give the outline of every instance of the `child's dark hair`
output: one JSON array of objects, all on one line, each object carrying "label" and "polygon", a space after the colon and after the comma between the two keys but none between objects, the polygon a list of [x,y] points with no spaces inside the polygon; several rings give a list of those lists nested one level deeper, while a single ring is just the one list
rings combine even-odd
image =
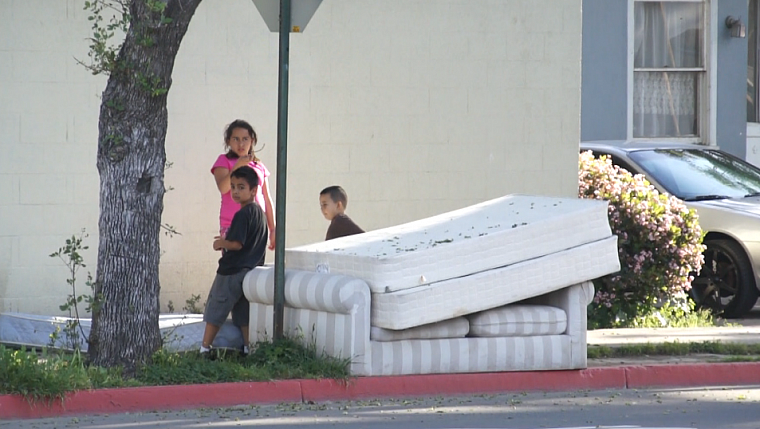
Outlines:
[{"label": "child's dark hair", "polygon": [[243,166],[231,172],[230,177],[238,178],[239,179],[244,179],[248,183],[250,188],[253,189],[259,185],[259,178],[257,174],[251,167],[247,166]]},{"label": "child's dark hair", "polygon": [[336,203],[341,202],[344,208],[346,208],[348,200],[347,194],[345,190],[340,186],[334,185],[335,186],[330,186],[323,189],[320,193],[320,195],[329,195],[332,201]]},{"label": "child's dark hair", "polygon": [[247,130],[252,140],[252,144],[249,153],[252,157],[254,162],[259,162],[259,160],[254,153],[253,148],[257,142],[257,135],[254,129],[246,120],[237,119],[226,126],[224,133],[224,145],[227,150],[226,157],[229,159],[235,159],[239,156],[233,151],[232,151],[229,145],[229,140],[231,139],[234,129],[241,128]]}]

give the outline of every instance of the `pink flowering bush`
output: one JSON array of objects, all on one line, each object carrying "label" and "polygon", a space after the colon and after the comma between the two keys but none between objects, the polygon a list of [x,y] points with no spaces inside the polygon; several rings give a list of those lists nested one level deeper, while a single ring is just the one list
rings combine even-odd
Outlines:
[{"label": "pink flowering bush", "polygon": [[613,165],[607,157],[594,158],[592,152],[585,152],[580,154],[579,171],[579,197],[609,200],[609,219],[612,230],[618,237],[618,250],[622,271],[595,281],[596,292],[594,300],[589,309],[589,325],[596,327],[630,326],[636,324],[636,320],[650,316],[661,302],[680,302],[688,312],[686,297],[695,273],[699,272],[703,263],[702,231],[698,223],[698,218],[694,210],[687,208],[681,200],[660,193],[641,175],[633,175],[626,170]]}]

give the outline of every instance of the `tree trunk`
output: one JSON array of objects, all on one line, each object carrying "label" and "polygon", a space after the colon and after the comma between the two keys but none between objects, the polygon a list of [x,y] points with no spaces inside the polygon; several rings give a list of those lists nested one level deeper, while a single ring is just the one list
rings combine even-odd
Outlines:
[{"label": "tree trunk", "polygon": [[[94,315],[89,341],[89,359],[93,364],[106,367],[123,366],[127,374],[133,373],[137,365],[146,362],[162,343],[158,325],[159,307],[159,237],[164,195],[165,138],[167,127],[167,96],[176,55],[189,23],[201,0],[131,0],[129,7],[131,23],[102,97],[100,113],[97,164],[100,177],[100,208],[98,261],[95,291],[103,295],[102,302]],[[166,4],[163,14],[149,7],[162,3]]]}]

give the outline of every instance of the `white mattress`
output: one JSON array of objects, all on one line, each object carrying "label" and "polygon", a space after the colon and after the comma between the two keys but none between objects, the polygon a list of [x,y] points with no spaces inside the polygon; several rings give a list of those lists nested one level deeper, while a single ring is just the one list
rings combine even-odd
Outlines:
[{"label": "white mattress", "polygon": [[600,240],[611,235],[605,201],[520,195],[509,195],[503,197],[425,219],[353,236],[287,249],[286,262],[288,268],[342,274],[360,278],[367,282],[374,293],[398,291],[508,265],[550,254]]},{"label": "white mattress", "polygon": [[[43,348],[50,345],[50,334],[59,328],[63,331],[70,318],[19,313],[0,313],[0,344]],[[201,315],[189,314],[190,315],[162,314],[159,318],[159,327],[164,343],[164,347],[172,351],[185,351],[198,349],[201,343],[205,326]],[[241,331],[228,320],[221,328],[213,343],[214,347],[242,348],[243,342]],[[79,346],[82,351],[87,351],[88,345],[84,338],[90,335],[91,319],[80,319],[80,324],[84,333],[84,337],[79,339]],[[69,349],[72,344],[68,345],[62,331],[54,348]]]},{"label": "white mattress", "polygon": [[400,330],[474,313],[541,295],[569,286],[619,271],[620,267],[617,249],[617,236],[608,238],[501,268],[391,293],[371,294],[371,325],[389,329]]}]

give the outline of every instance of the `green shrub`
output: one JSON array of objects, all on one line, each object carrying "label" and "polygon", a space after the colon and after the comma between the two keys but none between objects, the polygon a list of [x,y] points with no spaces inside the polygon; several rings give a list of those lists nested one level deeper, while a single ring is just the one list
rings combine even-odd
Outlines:
[{"label": "green shrub", "polygon": [[579,167],[579,197],[609,200],[609,219],[612,230],[618,237],[618,252],[621,264],[621,271],[595,281],[596,292],[593,303],[589,307],[589,327],[608,327],[631,326],[641,323],[641,319],[656,313],[663,304],[680,307],[680,314],[691,313],[687,292],[691,288],[692,276],[702,268],[704,247],[701,243],[703,235],[695,211],[687,208],[681,200],[661,194],[641,175],[634,175],[612,164],[610,159],[604,156],[595,159],[591,151],[580,154]]}]

